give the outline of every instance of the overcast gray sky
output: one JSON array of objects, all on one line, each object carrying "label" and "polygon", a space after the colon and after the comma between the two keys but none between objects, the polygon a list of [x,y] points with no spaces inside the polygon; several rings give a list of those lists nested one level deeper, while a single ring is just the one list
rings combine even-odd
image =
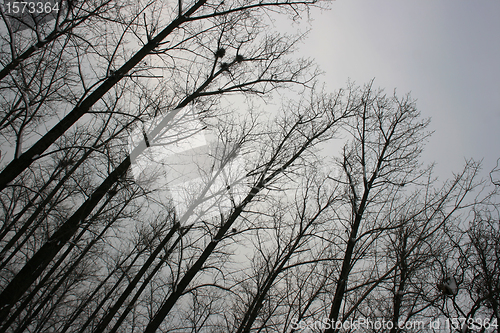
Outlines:
[{"label": "overcast gray sky", "polygon": [[430,129],[436,131],[430,139],[423,157],[426,163],[437,162],[437,173],[443,177],[449,177],[452,171],[459,171],[465,158],[484,159],[484,172],[493,169],[500,154],[500,0],[453,1],[409,0],[338,0],[332,3],[331,10],[323,13],[313,12],[312,30],[301,51],[301,55],[314,57],[326,74],[322,78],[331,90],[344,87],[349,78],[361,85],[375,77],[375,86],[385,88],[390,95],[395,87],[400,95],[410,92],[423,116],[432,118]]}]

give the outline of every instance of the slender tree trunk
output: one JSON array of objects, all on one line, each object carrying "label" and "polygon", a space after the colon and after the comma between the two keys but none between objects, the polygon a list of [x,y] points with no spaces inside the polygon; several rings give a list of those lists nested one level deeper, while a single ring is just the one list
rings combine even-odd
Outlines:
[{"label": "slender tree trunk", "polygon": [[249,333],[259,313],[266,296],[279,274],[283,273],[283,269],[297,249],[302,241],[305,234],[312,223],[319,217],[320,213],[319,213],[309,220],[307,225],[299,233],[286,254],[274,268],[266,280],[262,288],[254,298],[245,315],[236,333]]},{"label": "slender tree trunk", "polygon": [[116,333],[123,322],[126,318],[141,295],[149,283],[156,274],[165,263],[165,262],[173,251],[182,238],[189,230],[189,228],[183,231],[183,234],[177,237],[177,238],[167,251],[162,259],[155,267],[145,280],[144,280],[139,288],[113,327],[108,333]]},{"label": "slender tree trunk", "polygon": [[398,264],[400,272],[399,277],[399,283],[395,287],[395,292],[393,304],[393,315],[392,322],[393,326],[390,333],[396,333],[400,331],[398,325],[400,314],[403,297],[404,292],[406,285],[407,276],[408,270],[406,254],[406,250],[407,243],[406,236],[403,232],[401,235],[400,247],[401,246],[398,260]]},{"label": "slender tree trunk", "polygon": [[[351,265],[352,257],[354,249],[356,242],[357,234],[360,224],[362,216],[357,213],[355,219],[353,226],[352,226],[344,257],[341,271],[337,285],[329,317],[331,323],[335,323],[338,319],[341,305],[344,295],[347,284],[348,277],[351,269]],[[334,332],[333,328],[325,331],[326,333]]]},{"label": "slender tree trunk", "polygon": [[159,245],[158,245],[153,253],[149,256],[148,260],[144,263],[139,271],[134,278],[129,284],[126,289],[122,292],[119,298],[115,303],[112,308],[107,311],[105,316],[100,322],[94,331],[94,333],[100,333],[104,331],[117,312],[121,307],[131,293],[157,257],[160,252],[164,249],[168,242],[173,236],[175,232],[179,229],[180,225],[179,223],[175,223],[169,232]]},{"label": "slender tree trunk", "polygon": [[242,205],[235,209],[234,211],[228,219],[219,230],[216,235],[214,240],[212,240],[204,250],[202,254],[190,269],[189,269],[171,294],[157,312],[154,317],[147,326],[144,333],[151,333],[155,332],[173,307],[174,305],[181,296],[186,288],[199,271],[202,269],[203,265],[215,248],[217,244],[224,236],[239,215],[240,215],[247,203],[251,201],[255,195],[259,192],[261,188],[254,187],[250,193],[245,199]]},{"label": "slender tree trunk", "polygon": [[[89,315],[85,323],[81,326],[80,332],[86,332],[86,329],[97,316],[97,315],[103,308],[105,304],[111,297],[115,291],[120,285],[124,278],[127,277],[127,274],[130,269],[140,257],[144,253],[145,249],[138,252],[128,267],[124,270],[118,279],[113,286],[106,294],[95,308],[91,315]],[[124,259],[107,277],[94,292],[93,295],[97,294],[98,290],[104,285],[107,280],[113,276],[117,269],[121,267],[121,265],[125,263],[128,258]],[[77,316],[83,311],[84,307],[83,307],[75,315],[74,313],[72,320],[68,322],[60,333],[66,332],[71,326],[72,321],[76,320]],[[94,297],[89,297],[85,303],[88,304]]]},{"label": "slender tree trunk", "polygon": [[[71,327],[73,323],[84,310],[91,301],[95,299],[95,298],[99,292],[115,274],[125,263],[132,255],[133,250],[129,255],[116,265],[116,267],[107,275],[105,279],[101,281],[91,294],[85,299],[71,315],[69,321],[68,319],[64,326],[58,333],[65,333]],[[125,278],[127,273],[131,266],[133,266],[145,250],[139,251],[136,255],[132,260],[131,263],[127,269],[123,271],[119,279],[103,298],[99,305],[95,309],[95,311],[99,311],[103,307],[105,302],[108,300],[124,278]],[[95,317],[95,315],[91,315],[90,317]]]},{"label": "slender tree trunk", "polygon": [[[51,307],[47,313],[43,314],[43,317],[39,317],[37,321],[37,326],[34,332],[36,333],[41,332],[46,332],[46,330],[43,330],[44,325],[49,321],[63,299],[65,298],[66,294],[69,290],[70,289],[66,288],[55,303]],[[25,322],[23,326],[18,328],[14,333],[19,333],[26,332],[26,328],[31,324],[29,322]]]}]

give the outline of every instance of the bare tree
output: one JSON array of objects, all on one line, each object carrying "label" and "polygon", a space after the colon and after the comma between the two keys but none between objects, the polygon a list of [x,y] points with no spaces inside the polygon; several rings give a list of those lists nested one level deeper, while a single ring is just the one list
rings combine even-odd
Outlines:
[{"label": "bare tree", "polygon": [[357,291],[361,295],[344,315],[343,320],[350,316],[362,316],[370,319],[374,322],[384,320],[393,324],[388,329],[394,332],[399,332],[413,322],[429,323],[435,315],[432,304],[442,296],[436,292],[436,285],[449,274],[436,267],[450,250],[450,243],[446,232],[461,223],[460,213],[469,209],[470,203],[467,199],[478,186],[477,176],[480,164],[469,161],[461,172],[438,189],[432,178],[432,173],[427,174],[427,180],[414,187],[409,196],[392,203],[393,207],[398,207],[393,216],[399,223],[396,227],[388,230],[378,236],[376,252],[379,259],[376,263],[379,271],[384,272],[383,279],[378,279]]},{"label": "bare tree", "polygon": [[[32,56],[41,49],[57,40],[57,39],[70,33],[75,33],[76,28],[96,19],[101,20],[105,19],[105,12],[118,5],[109,0],[103,1],[92,1],[84,2],[55,0],[50,2],[50,9],[44,7],[44,13],[37,15],[25,19],[20,15],[13,15],[2,10],[2,17],[6,26],[8,41],[4,40],[9,47],[9,55],[3,55],[2,60],[7,60],[0,72],[0,80],[3,80],[7,75],[24,61]],[[27,29],[32,33],[30,37],[25,40],[21,40],[18,31]],[[48,21],[50,24],[42,24]]]},{"label": "bare tree", "polygon": [[338,320],[342,303],[347,289],[347,280],[354,274],[353,269],[355,262],[361,259],[355,252],[355,248],[362,253],[371,244],[370,237],[377,234],[379,229],[394,227],[398,221],[380,219],[384,211],[391,208],[391,200],[386,197],[393,197],[405,186],[418,178],[418,158],[422,149],[422,143],[427,135],[424,131],[428,121],[419,120],[414,104],[409,97],[400,99],[396,97],[388,98],[380,92],[373,91],[370,83],[360,97],[363,105],[359,110],[357,117],[353,118],[350,132],[354,140],[343,149],[343,156],[338,160],[344,175],[339,181],[346,183],[346,198],[349,209],[343,212],[345,220],[341,221],[347,230],[345,251],[343,261],[329,315],[329,319],[334,323]]},{"label": "bare tree", "polygon": [[[26,319],[19,322],[19,330],[46,307],[53,295],[84,262],[85,254],[81,257],[69,255],[80,247],[80,242],[94,233],[101,235],[83,253],[110,240],[104,234],[115,232],[120,224],[109,229],[95,222],[107,219],[128,190],[143,186],[129,181],[129,168],[133,160],[151,145],[167,146],[173,143],[160,141],[172,126],[176,116],[189,105],[196,105],[200,118],[209,125],[210,117],[216,117],[221,94],[266,95],[293,82],[305,85],[316,75],[308,72],[312,64],[308,61],[293,62],[286,58],[299,38],[274,35],[260,36],[266,25],[258,15],[268,7],[284,12],[307,8],[308,3],[221,4],[215,7],[203,1],[186,8],[181,16],[174,15],[171,23],[154,36],[162,16],[152,10],[160,8],[155,2],[122,8],[126,12],[135,14],[131,20],[117,20],[117,26],[125,27],[122,34],[104,34],[103,41],[114,40],[115,44],[91,45],[90,40],[99,41],[99,35],[80,38],[67,31],[63,36],[68,44],[53,53],[59,60],[54,64],[53,57],[44,57],[55,66],[45,74],[61,73],[61,88],[55,87],[52,78],[44,85],[50,88],[43,94],[63,94],[62,89],[68,88],[65,98],[54,99],[50,111],[28,114],[31,130],[35,130],[39,124],[30,120],[40,116],[52,115],[55,105],[64,108],[71,104],[76,105],[68,115],[26,152],[16,156],[3,172],[12,175],[18,179],[4,190],[6,223],[3,232],[5,242],[3,266],[9,273],[3,282],[1,311],[5,329],[27,313]],[[127,36],[135,36],[140,43],[145,38],[142,49],[117,70],[116,64],[129,57],[129,51],[125,48]],[[128,152],[124,143],[134,130],[142,127],[144,136],[134,151]],[[16,119],[8,115],[5,119],[18,139],[18,152],[22,152],[20,129],[26,128],[25,124],[16,125]],[[59,63],[71,56],[73,63],[74,84]],[[134,201],[139,205],[147,206],[153,201],[150,190],[143,189],[144,198]],[[166,73],[174,75],[171,80],[155,86],[150,83]],[[152,255],[150,264],[143,263],[145,269],[159,267],[157,255]],[[129,295],[141,279],[149,279],[144,272],[137,275],[139,280],[130,285]],[[226,158],[235,153],[229,144],[224,144]],[[153,62],[141,62],[146,55],[153,55],[158,59]],[[149,128],[145,124],[152,118],[162,120]],[[37,101],[40,107],[47,105],[45,97]],[[172,37],[168,43],[160,44],[166,35]],[[34,54],[17,65],[21,68]],[[66,295],[62,294],[57,302],[61,305]],[[29,188],[36,184],[37,191],[30,193]],[[11,194],[19,195],[20,200],[12,200]],[[189,17],[199,9],[199,17]],[[72,125],[80,130],[67,131]],[[40,79],[26,82],[26,87]],[[55,40],[42,48],[57,44]],[[103,59],[105,68],[98,66]],[[124,304],[117,302],[116,310]],[[48,322],[41,322],[39,330]],[[113,318],[114,309],[107,318]],[[111,248],[117,245],[111,240]],[[42,282],[34,284],[40,277]]]},{"label": "bare tree", "polygon": [[[122,46],[121,42],[114,46],[114,51],[109,53],[105,77],[96,82],[93,86],[86,88],[83,96],[76,98],[77,103],[76,107],[25,152],[18,156],[4,168],[0,175],[0,189],[2,190],[23,171],[39,156],[43,153],[66,131],[72,126],[84,115],[112,88],[125,77],[133,77],[138,65],[149,55],[153,54],[157,55],[166,54],[165,63],[169,63],[169,57],[173,60],[177,57],[169,54],[170,46],[162,48],[165,38],[173,34],[174,40],[165,43],[175,43],[180,47],[185,47],[186,37],[182,32],[194,29],[187,37],[187,41],[191,40],[192,36],[197,36],[206,30],[209,32],[213,29],[219,27],[221,20],[231,21],[232,25],[240,25],[237,18],[247,16],[246,28],[251,27],[247,13],[264,10],[268,7],[278,10],[282,8],[297,11],[301,7],[314,4],[314,1],[310,2],[305,1],[276,3],[225,3],[217,5],[202,0],[193,4],[180,15],[173,16],[170,23],[165,28],[155,35],[152,34],[158,29],[157,22],[148,28],[148,23],[144,22],[145,36],[139,36],[139,42],[143,44],[142,48],[130,57],[124,64],[115,69],[117,53]],[[230,90],[250,89],[245,86],[235,85]],[[244,61],[249,56],[239,53],[238,62]],[[232,46],[235,51],[239,50],[244,42],[244,41]],[[205,27],[204,21],[213,26],[212,29]],[[143,16],[138,13],[134,19],[138,20]],[[216,48],[210,51],[217,56]],[[195,54],[203,50],[193,49]],[[125,37],[125,33],[120,36],[119,41]],[[258,20],[254,18],[254,24],[258,24]],[[133,30],[132,34],[137,34],[138,30]],[[264,52],[263,57],[270,56]],[[281,78],[273,81],[281,82]],[[227,69],[225,64],[221,69]],[[225,44],[225,40],[218,39]],[[141,24],[134,21],[136,25]],[[249,19],[257,17],[253,16]]]},{"label": "bare tree", "polygon": [[[360,316],[406,323],[411,319],[483,315],[498,319],[497,215],[494,193],[472,205],[467,199],[475,188],[479,164],[468,160],[464,170],[440,186],[432,177],[432,167],[423,167],[419,160],[428,132],[411,97],[389,96],[369,83],[363,88],[352,86],[329,95],[315,87],[317,73],[311,61],[289,57],[303,36],[274,34],[265,15],[286,14],[296,18],[318,3],[311,1],[258,2],[250,1],[211,2],[207,0],[169,4],[156,0],[128,2],[100,1],[69,1],[59,15],[18,32],[8,19],[0,55],[1,129],[4,168],[0,175],[1,224],[0,229],[0,332],[102,332],[175,330],[197,332],[298,331],[302,321],[337,322]],[[290,88],[300,96],[268,114],[259,113],[260,101],[269,102],[275,91]],[[319,151],[339,138],[348,140],[333,162]],[[474,217],[470,223],[460,214],[473,206]],[[337,327],[315,327],[330,332]]]},{"label": "bare tree", "polygon": [[[244,275],[242,281],[237,283],[245,287],[238,291],[238,302],[233,305],[242,314],[234,321],[238,324],[232,330],[239,332],[250,332],[254,326],[259,329],[279,330],[285,322],[290,322],[288,315],[303,311],[301,303],[307,304],[307,297],[313,298],[318,289],[307,286],[304,280],[302,285],[294,285],[294,283],[301,283],[299,278],[294,276],[295,272],[305,275],[310,279],[319,280],[321,276],[330,265],[331,260],[325,258],[325,245],[320,236],[324,231],[329,210],[341,192],[337,190],[324,179],[318,183],[316,170],[307,172],[305,183],[298,188],[293,201],[285,203],[291,206],[277,207],[277,212],[272,214],[273,223],[269,223],[264,216],[263,227],[255,230],[255,255],[250,259],[253,264],[251,274]],[[293,210],[295,214],[289,218],[287,212]],[[318,284],[320,289],[325,284]],[[248,302],[244,297],[249,297]]]},{"label": "bare tree", "polygon": [[[305,256],[304,263],[297,262],[301,273],[318,281],[309,293],[303,293],[301,302],[297,301],[298,286],[290,283],[301,280],[294,277],[293,270],[284,269],[281,260],[290,260],[286,254],[295,252],[294,241],[283,240],[296,224],[286,218],[279,212],[265,211],[277,221],[269,229],[278,233],[272,241],[256,234],[256,251],[262,259],[256,262],[253,274],[240,284],[244,289],[239,293],[245,296],[234,309],[243,313],[241,319],[227,321],[238,323],[239,331],[250,331],[252,324],[256,324],[255,330],[293,331],[309,320],[317,324],[316,329],[335,329],[334,322],[342,322],[357,316],[405,324],[411,318],[432,318],[432,307],[429,302],[436,282],[435,269],[436,255],[448,247],[447,231],[460,223],[459,213],[470,206],[467,198],[477,186],[478,164],[470,161],[461,173],[438,189],[432,177],[432,168],[420,168],[419,158],[426,136],[425,128],[429,121],[420,119],[414,104],[408,96],[402,98],[388,97],[368,84],[362,91],[352,87],[354,116],[347,120],[347,131],[352,139],[343,149],[342,158],[337,159],[338,170],[324,176],[335,183],[331,194],[323,193],[323,200],[333,194],[337,199],[320,218],[332,221],[313,231],[317,240],[300,249],[301,254],[306,253],[322,242],[327,241],[325,247],[314,256]],[[326,322],[321,316],[329,309],[330,316]],[[329,294],[335,294],[334,300],[341,304],[330,303]],[[256,285],[253,291],[249,286],[249,280],[254,280]],[[387,308],[387,299],[393,298],[392,306]],[[264,245],[268,242],[273,250],[266,250]],[[326,269],[317,263],[329,263]],[[259,324],[254,322],[259,315]]]},{"label": "bare tree", "polygon": [[499,274],[498,259],[499,247],[498,236],[499,224],[498,210],[495,191],[478,202],[471,208],[470,221],[465,221],[451,230],[447,234],[450,247],[447,255],[440,258],[439,264],[443,272],[437,281],[434,288],[436,297],[430,304],[435,311],[435,316],[439,318],[453,331],[462,332],[476,331],[483,332],[497,329],[499,320]]}]

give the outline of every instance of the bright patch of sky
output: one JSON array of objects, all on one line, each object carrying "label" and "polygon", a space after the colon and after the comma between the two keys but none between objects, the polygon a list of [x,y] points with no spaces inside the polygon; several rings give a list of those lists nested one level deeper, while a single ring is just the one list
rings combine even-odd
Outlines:
[{"label": "bright patch of sky", "polygon": [[430,129],[435,132],[430,138],[423,156],[423,163],[437,162],[437,175],[448,178],[452,171],[460,171],[465,158],[483,159],[484,177],[493,169],[500,153],[500,1],[483,0],[475,1],[460,1],[340,0],[331,3],[331,10],[326,12],[312,11],[311,32],[300,50],[301,56],[313,57],[325,73],[321,78],[332,91],[344,87],[349,78],[360,86],[375,78],[374,86],[383,88],[390,95],[396,87],[397,94],[402,95],[410,92],[423,116],[432,118]]}]

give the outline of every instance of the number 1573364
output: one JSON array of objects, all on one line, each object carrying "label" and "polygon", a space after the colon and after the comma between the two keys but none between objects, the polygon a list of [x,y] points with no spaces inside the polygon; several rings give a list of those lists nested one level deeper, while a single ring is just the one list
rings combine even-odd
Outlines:
[{"label": "number 1573364", "polygon": [[3,5],[4,14],[5,13],[9,15],[24,14],[40,14],[44,13],[47,14],[59,11],[59,4],[57,1],[53,3],[50,1],[6,1]]}]

